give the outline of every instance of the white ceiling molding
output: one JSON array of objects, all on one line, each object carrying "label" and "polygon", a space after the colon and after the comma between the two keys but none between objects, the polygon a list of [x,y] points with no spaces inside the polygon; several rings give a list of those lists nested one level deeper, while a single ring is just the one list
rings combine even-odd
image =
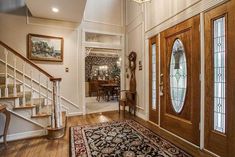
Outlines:
[{"label": "white ceiling molding", "polygon": [[120,55],[121,50],[114,49],[98,48],[91,48],[87,47],[86,50],[86,56],[92,56],[107,57],[119,57]]},{"label": "white ceiling molding", "polygon": [[148,2],[151,2],[151,0],[131,0],[133,1],[140,4]]},{"label": "white ceiling molding", "polygon": [[[49,19],[59,20],[63,21],[67,21],[79,23],[82,21],[83,16],[87,0],[71,0],[68,2],[64,0],[49,0],[51,1],[45,0],[25,0],[25,2],[32,15],[35,17],[37,17]],[[58,9],[58,12],[53,12],[52,9],[54,8]]]}]

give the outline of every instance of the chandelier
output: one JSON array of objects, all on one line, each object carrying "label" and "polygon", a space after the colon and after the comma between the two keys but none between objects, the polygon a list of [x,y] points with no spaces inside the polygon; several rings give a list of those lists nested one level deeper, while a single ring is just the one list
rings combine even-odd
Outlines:
[{"label": "chandelier", "polygon": [[131,0],[133,1],[140,4],[143,3],[147,2],[151,2],[151,0]]}]

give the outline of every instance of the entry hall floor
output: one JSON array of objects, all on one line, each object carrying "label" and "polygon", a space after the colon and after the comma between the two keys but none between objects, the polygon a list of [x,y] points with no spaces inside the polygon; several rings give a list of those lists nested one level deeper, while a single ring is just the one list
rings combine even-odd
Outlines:
[{"label": "entry hall floor", "polygon": [[3,144],[0,144],[0,157],[68,157],[70,149],[69,148],[69,127],[78,125],[87,124],[92,124],[97,123],[114,121],[128,119],[132,119],[137,121],[141,124],[153,131],[167,140],[173,143],[177,146],[183,149],[194,156],[203,157],[210,157],[210,155],[182,141],[170,134],[163,131],[151,123],[143,120],[137,117],[133,117],[126,112],[125,116],[124,118],[123,113],[120,114],[116,111],[112,111],[110,112],[106,112],[101,114],[99,113],[82,116],[68,117],[68,125],[65,137],[61,139],[57,140],[49,140],[45,137],[41,137],[30,139],[21,140],[8,143],[8,148],[6,149],[3,148]]}]

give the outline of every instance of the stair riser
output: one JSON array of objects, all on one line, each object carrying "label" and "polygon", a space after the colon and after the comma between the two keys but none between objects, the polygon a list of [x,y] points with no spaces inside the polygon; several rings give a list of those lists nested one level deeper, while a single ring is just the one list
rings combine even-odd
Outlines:
[{"label": "stair riser", "polygon": [[41,107],[45,106],[45,99],[41,98],[41,99],[36,98],[38,99],[33,99],[33,104],[37,106],[41,105]]},{"label": "stair riser", "polygon": [[[14,94],[14,86],[8,86],[8,93],[9,95]],[[5,95],[5,87],[0,87],[1,91],[1,96],[4,97]],[[16,85],[16,91],[17,93],[20,92],[20,85]]]},{"label": "stair riser", "polygon": [[50,114],[51,112],[51,106],[49,105],[44,105],[42,108],[41,106],[40,113],[45,113]]},{"label": "stair riser", "polygon": [[[26,104],[31,102],[31,94],[26,94],[25,97],[25,102]],[[20,105],[23,105],[23,97],[20,97],[19,100]]]},{"label": "stair riser", "polygon": [[1,85],[6,83],[5,79],[6,81],[5,77],[0,77],[0,85]]}]

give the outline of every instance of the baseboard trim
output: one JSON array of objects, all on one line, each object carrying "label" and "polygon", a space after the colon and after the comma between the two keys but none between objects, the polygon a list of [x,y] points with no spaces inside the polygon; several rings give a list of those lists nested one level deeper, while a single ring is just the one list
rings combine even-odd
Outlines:
[{"label": "baseboard trim", "polygon": [[68,112],[67,115],[68,117],[79,116],[84,114],[81,112]]},{"label": "baseboard trim", "polygon": [[148,119],[146,115],[141,113],[137,111],[136,114],[136,116],[147,121],[148,121]]},{"label": "baseboard trim", "polygon": [[[7,135],[7,141],[14,141],[28,138],[37,137],[44,136],[48,133],[47,132],[46,130],[35,130],[37,131],[32,131],[24,132],[13,134]],[[3,143],[3,136],[0,140],[0,143]]]}]

